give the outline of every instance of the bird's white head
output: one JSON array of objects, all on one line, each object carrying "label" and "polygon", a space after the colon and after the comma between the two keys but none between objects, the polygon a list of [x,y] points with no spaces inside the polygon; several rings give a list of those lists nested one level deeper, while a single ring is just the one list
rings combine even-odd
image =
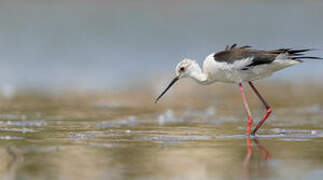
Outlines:
[{"label": "bird's white head", "polygon": [[188,77],[193,79],[200,83],[203,83],[207,81],[207,76],[203,73],[199,65],[196,61],[189,59],[185,59],[178,63],[175,70],[176,76],[170,83],[167,87],[155,101],[155,103],[169,90],[172,85],[180,79],[182,78],[186,78]]},{"label": "bird's white head", "polygon": [[201,71],[199,66],[197,62],[193,60],[184,58],[185,59],[178,63],[175,70],[176,75],[179,79],[182,78],[188,77],[192,77],[192,74],[196,71]]}]

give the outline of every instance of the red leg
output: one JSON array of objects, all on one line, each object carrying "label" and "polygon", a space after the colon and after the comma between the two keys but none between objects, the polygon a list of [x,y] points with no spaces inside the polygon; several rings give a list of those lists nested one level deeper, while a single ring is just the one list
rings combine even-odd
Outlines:
[{"label": "red leg", "polygon": [[253,136],[256,132],[262,125],[265,121],[270,115],[272,111],[271,108],[264,99],[255,87],[251,81],[248,82],[250,86],[261,101],[264,105],[266,109],[266,113],[261,121],[258,122],[255,128],[252,132],[252,134]]},{"label": "red leg", "polygon": [[247,99],[245,95],[244,89],[241,82],[240,84],[239,82],[239,85],[241,93],[243,100],[244,106],[248,116],[248,128],[246,133],[249,135],[252,127],[253,119],[250,111],[249,108],[247,101]]}]

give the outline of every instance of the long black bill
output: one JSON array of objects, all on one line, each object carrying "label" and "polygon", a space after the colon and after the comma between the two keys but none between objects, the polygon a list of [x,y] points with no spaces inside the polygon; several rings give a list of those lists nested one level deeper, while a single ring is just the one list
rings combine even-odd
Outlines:
[{"label": "long black bill", "polygon": [[155,101],[156,104],[160,98],[168,91],[173,84],[175,84],[175,82],[179,80],[179,77],[175,77],[167,87],[160,95],[160,96],[157,97]]}]

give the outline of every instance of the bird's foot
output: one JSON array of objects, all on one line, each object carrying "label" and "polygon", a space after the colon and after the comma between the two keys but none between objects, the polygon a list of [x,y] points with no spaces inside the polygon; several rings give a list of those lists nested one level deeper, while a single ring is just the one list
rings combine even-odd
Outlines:
[{"label": "bird's foot", "polygon": [[249,135],[253,137],[256,136],[256,131],[254,129]]}]

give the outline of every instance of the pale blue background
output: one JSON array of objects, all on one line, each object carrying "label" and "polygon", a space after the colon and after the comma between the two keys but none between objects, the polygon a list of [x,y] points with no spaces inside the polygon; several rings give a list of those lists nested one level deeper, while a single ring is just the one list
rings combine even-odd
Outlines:
[{"label": "pale blue background", "polygon": [[[141,81],[148,82],[154,78],[171,76],[178,61],[185,57],[193,58],[200,62],[213,51],[222,49],[225,45],[235,43],[252,45],[255,47],[268,49],[285,47],[302,48],[310,47],[323,49],[323,0],[273,0],[269,1],[261,0],[204,0],[200,1],[188,0],[117,0],[113,1],[95,0],[0,0],[0,83],[17,88],[88,88],[92,89],[111,88],[118,88]],[[322,76],[323,62],[309,62],[276,74],[273,78],[290,80],[295,79],[305,80],[317,79]],[[322,50],[312,54],[323,56]]]}]

